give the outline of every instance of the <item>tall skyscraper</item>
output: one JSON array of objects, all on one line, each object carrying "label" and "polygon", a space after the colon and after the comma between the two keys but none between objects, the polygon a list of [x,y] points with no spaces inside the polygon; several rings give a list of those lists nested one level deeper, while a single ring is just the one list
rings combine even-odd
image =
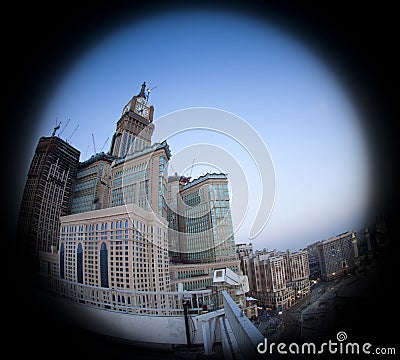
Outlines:
[{"label": "tall skyscraper", "polygon": [[168,205],[167,217],[169,221],[170,249],[174,254],[175,261],[185,263],[206,263],[237,259],[233,231],[229,200],[228,180],[225,174],[208,173],[189,182],[187,178],[176,174],[168,179],[167,201]]},{"label": "tall skyscraper", "polygon": [[187,178],[175,176],[169,179],[168,206],[170,256],[172,263],[170,267],[172,288],[176,287],[179,282],[183,283],[184,289],[188,290],[205,288],[213,285],[213,273],[215,269],[227,267],[237,273],[241,267],[236,253],[229,199],[228,180],[225,174],[208,173],[189,182]]},{"label": "tall skyscraper", "polygon": [[[166,291],[170,290],[169,272],[168,237],[165,200],[163,196],[166,192],[166,165],[171,156],[167,142],[151,144],[151,136],[154,128],[153,121],[153,106],[149,106],[145,92],[145,83],[143,83],[140,93],[132,98],[124,108],[111,144],[109,154],[96,154],[86,161],[79,164],[74,195],[71,215],[61,217],[61,224],[59,258],[59,269],[60,277],[66,280],[92,286],[128,290],[157,291]],[[161,297],[157,306],[166,306]],[[143,306],[151,306],[143,302]]]},{"label": "tall skyscraper", "polygon": [[[208,173],[192,180],[178,176],[168,178],[167,167],[171,155],[167,141],[151,144],[151,137],[154,129],[153,120],[154,108],[148,104],[145,82],[140,92],[131,99],[124,108],[111,144],[109,153],[96,154],[78,165],[79,153],[77,151],[70,178],[75,180],[74,192],[71,186],[68,198],[72,203],[70,216],[67,210],[59,214],[54,229],[55,238],[61,237],[61,245],[54,241],[52,250],[57,251],[59,256],[41,256],[40,267],[50,274],[59,273],[61,278],[88,285],[114,288],[148,290],[177,290],[178,283],[182,282],[185,290],[199,289],[213,286],[213,270],[227,267],[237,273],[240,269],[234,241],[227,176],[223,174]],[[38,251],[45,250],[45,246],[38,246]],[[154,223],[162,218],[160,225]],[[60,231],[60,215],[62,226]],[[39,222],[43,225],[43,218]]]},{"label": "tall skyscraper", "polygon": [[167,208],[167,219],[169,226],[168,232],[169,246],[169,255],[172,262],[175,263],[180,262],[182,257],[181,250],[181,237],[185,235],[180,233],[184,231],[178,227],[183,223],[182,217],[179,213],[179,201],[182,201],[179,195],[180,183],[180,176],[176,173],[173,175],[168,177],[167,192],[166,196]]},{"label": "tall skyscraper", "polygon": [[111,188],[109,205],[112,207],[127,204],[134,204],[148,211],[152,210],[165,218],[167,217],[167,211],[164,196],[167,191],[167,179],[165,170],[167,163],[171,156],[168,144],[165,141],[160,144],[156,143],[139,151],[138,150],[122,158],[116,159],[111,165],[111,177],[110,184]]},{"label": "tall skyscraper", "polygon": [[215,262],[237,259],[229,200],[228,180],[225,174],[208,173],[181,186],[179,194],[183,201],[179,203],[180,207],[179,211],[182,215],[182,223],[181,227],[185,235],[181,242],[181,249],[184,262],[198,263]]},{"label": "tall skyscraper", "polygon": [[57,128],[55,128],[52,136],[40,138],[28,172],[20,209],[18,231],[19,240],[23,242],[26,254],[36,264],[39,252],[51,253],[57,251],[59,240],[60,216],[66,215],[70,212],[73,187],[73,183],[76,173],[80,152],[69,144],[55,135]]},{"label": "tall skyscraper", "polygon": [[166,178],[164,174],[164,168],[170,157],[168,143],[156,144],[151,145],[151,138],[154,128],[153,121],[154,107],[149,105],[146,93],[146,84],[143,82],[139,94],[134,96],[123,108],[122,115],[117,124],[117,129],[113,136],[109,153],[99,153],[94,155],[89,159],[79,164],[76,178],[71,213],[79,213],[127,204],[134,204],[146,210],[152,209],[162,216],[166,217],[166,210],[162,196],[166,188]]},{"label": "tall skyscraper", "polygon": [[154,107],[149,105],[145,93],[146,83],[144,82],[141,87],[140,93],[132,97],[132,99],[127,103],[123,109],[121,117],[117,123],[116,131],[113,136],[109,153],[111,155],[118,158],[123,158],[130,152],[141,150],[151,145],[151,137],[154,130],[153,119]]}]

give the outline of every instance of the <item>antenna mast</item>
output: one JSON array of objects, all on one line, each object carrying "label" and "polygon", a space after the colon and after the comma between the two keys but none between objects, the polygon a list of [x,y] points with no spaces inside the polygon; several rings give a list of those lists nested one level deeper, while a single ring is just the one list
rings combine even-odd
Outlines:
[{"label": "antenna mast", "polygon": [[147,89],[147,97],[146,101],[148,104],[150,93],[150,92],[156,89],[158,87],[156,86],[150,89]]}]

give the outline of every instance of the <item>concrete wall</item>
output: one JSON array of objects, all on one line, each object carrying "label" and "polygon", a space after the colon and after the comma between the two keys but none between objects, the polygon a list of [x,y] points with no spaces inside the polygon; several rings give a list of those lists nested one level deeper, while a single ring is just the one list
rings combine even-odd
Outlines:
[{"label": "concrete wall", "polygon": [[[246,358],[253,358],[257,356],[257,345],[264,341],[264,337],[243,313],[241,309],[237,306],[230,296],[224,290],[222,292],[224,303],[225,316],[227,323],[225,324],[226,330],[225,332],[226,336],[231,338],[232,349],[228,349],[228,346],[223,343],[224,355],[228,359],[230,353],[234,351],[235,355],[231,357],[236,358],[241,357]],[[240,353],[240,356],[236,356],[237,353]],[[224,333],[223,329],[221,333]]]},{"label": "concrete wall", "polygon": [[[64,300],[61,298],[45,294],[42,294],[43,299],[52,315],[69,324],[75,326],[97,333],[108,336],[116,337],[135,342],[142,343],[151,343],[165,345],[172,345],[187,344],[184,316],[163,316],[132,314],[122,313],[115,311],[97,308]],[[189,319],[189,324],[192,344],[203,344],[201,327],[196,320],[197,315]]]}]

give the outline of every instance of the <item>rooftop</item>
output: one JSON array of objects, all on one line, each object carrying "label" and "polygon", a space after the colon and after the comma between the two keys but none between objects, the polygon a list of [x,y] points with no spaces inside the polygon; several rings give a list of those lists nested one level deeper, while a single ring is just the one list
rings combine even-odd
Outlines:
[{"label": "rooftop", "polygon": [[327,244],[327,243],[335,241],[352,235],[352,231],[348,231],[334,236],[328,239],[321,241],[320,245],[321,244]]},{"label": "rooftop", "polygon": [[87,160],[83,162],[80,162],[79,165],[80,168],[83,167],[87,166],[99,160],[102,160],[107,161],[111,163],[116,158],[113,156],[108,154],[108,153],[101,152],[93,155]]},{"label": "rooftop", "polygon": [[113,165],[117,165],[122,163],[128,160],[147,154],[151,153],[163,148],[165,149],[168,159],[169,160],[171,156],[171,152],[170,151],[169,146],[166,141],[161,142],[163,143],[156,143],[151,146],[127,155],[126,157],[116,159]]},{"label": "rooftop", "polygon": [[226,180],[227,178],[226,174],[222,173],[207,173],[193,180],[182,186],[182,190],[184,190],[188,189],[205,181],[211,179],[222,179]]}]

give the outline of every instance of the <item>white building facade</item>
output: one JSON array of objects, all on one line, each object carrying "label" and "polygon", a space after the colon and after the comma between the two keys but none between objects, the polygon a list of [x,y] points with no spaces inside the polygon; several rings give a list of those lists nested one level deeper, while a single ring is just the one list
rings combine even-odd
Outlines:
[{"label": "white building facade", "polygon": [[167,220],[152,212],[147,211],[133,204],[115,207],[61,217],[60,247],[59,251],[60,261],[60,278],[70,281],[92,286],[128,290],[168,291],[170,287],[169,269]]},{"label": "white building facade", "polygon": [[265,251],[254,254],[247,252],[243,252],[244,245],[240,243],[237,248],[241,263],[241,268],[244,274],[248,276],[251,295],[259,300],[259,304],[276,309],[281,310],[291,307],[295,303],[297,299],[303,298],[310,293],[310,283],[309,279],[310,273],[308,259],[308,255],[306,251],[288,252],[290,251],[282,252],[274,250],[269,252]]}]

